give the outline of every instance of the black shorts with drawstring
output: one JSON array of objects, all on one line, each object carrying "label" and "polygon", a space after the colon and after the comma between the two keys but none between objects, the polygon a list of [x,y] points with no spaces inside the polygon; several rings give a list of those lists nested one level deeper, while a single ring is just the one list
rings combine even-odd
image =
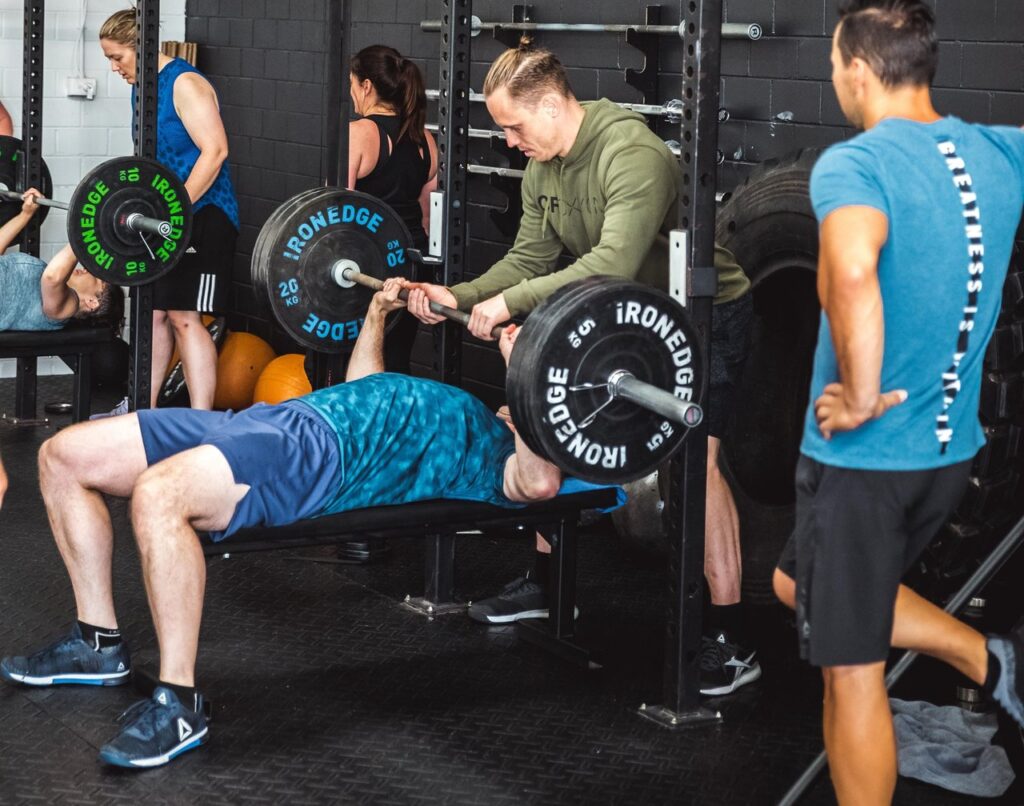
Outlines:
[{"label": "black shorts with drawstring", "polygon": [[965,492],[972,461],[926,470],[907,471],[857,470],[825,465],[801,454],[796,471],[796,524],[777,567],[796,581],[796,622],[802,657],[817,666],[863,665],[885,660],[890,650],[895,600],[902,577],[949,519]]}]

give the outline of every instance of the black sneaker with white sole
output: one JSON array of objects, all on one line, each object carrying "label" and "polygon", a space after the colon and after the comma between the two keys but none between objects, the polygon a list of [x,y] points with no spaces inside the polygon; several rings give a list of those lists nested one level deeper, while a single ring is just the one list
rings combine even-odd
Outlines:
[{"label": "black sneaker with white sole", "polygon": [[733,693],[741,687],[760,679],[762,669],[756,659],[756,651],[743,648],[722,631],[714,635],[702,637],[700,693],[706,696],[720,696]]},{"label": "black sneaker with white sole", "polygon": [[511,623],[522,619],[539,618],[547,618],[549,614],[546,591],[544,587],[532,578],[529,573],[510,582],[495,596],[471,604],[468,609],[468,615],[473,619],[484,623],[497,624]]}]

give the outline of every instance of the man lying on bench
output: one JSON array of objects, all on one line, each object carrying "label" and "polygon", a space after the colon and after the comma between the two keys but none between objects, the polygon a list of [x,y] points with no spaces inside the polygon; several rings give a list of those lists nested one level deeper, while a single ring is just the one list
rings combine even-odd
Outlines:
[{"label": "man lying on bench", "polygon": [[60,329],[72,318],[108,318],[112,323],[119,323],[123,313],[123,294],[120,289],[93,276],[80,267],[70,246],[64,246],[48,264],[33,255],[16,252],[7,254],[7,250],[14,242],[39,208],[34,197],[41,195],[35,188],[25,192],[21,212],[0,228],[0,285],[3,289],[0,299],[0,330],[47,331]]},{"label": "man lying on bench", "polygon": [[[383,372],[383,338],[386,313],[405,305],[396,298],[405,281],[392,279],[374,296],[349,363],[347,382],[275,406],[257,405],[236,414],[185,409],[148,410],[67,428],[41,446],[39,462],[42,491],[54,535],[74,588],[78,620],[67,637],[28,657],[7,657],[0,661],[0,673],[6,680],[34,686],[61,684],[116,685],[129,681],[130,657],[117,626],[111,581],[112,525],[102,494],[131,497],[131,516],[160,651],[160,681],[151,698],[127,711],[123,731],[99,752],[103,762],[126,767],[154,767],[206,741],[208,734],[194,675],[206,573],[204,555],[195,530],[208,530],[217,541],[246,526],[272,526],[341,511],[438,498],[462,499],[511,507],[555,497],[562,483],[559,469],[531,452],[507,425],[468,392],[429,380]],[[498,345],[507,363],[517,332],[510,325]]]}]

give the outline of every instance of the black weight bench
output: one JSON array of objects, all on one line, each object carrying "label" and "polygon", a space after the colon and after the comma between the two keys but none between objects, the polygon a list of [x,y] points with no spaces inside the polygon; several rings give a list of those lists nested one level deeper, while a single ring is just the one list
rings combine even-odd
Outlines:
[{"label": "black weight bench", "polygon": [[203,548],[205,555],[228,555],[236,553],[326,545],[356,538],[422,536],[428,540],[425,556],[425,589],[423,597],[406,599],[405,605],[428,618],[464,609],[465,605],[456,602],[454,589],[455,541],[456,533],[499,527],[540,533],[552,544],[549,619],[517,622],[520,636],[570,661],[592,668],[596,667],[586,651],[572,643],[575,626],[577,528],[583,509],[606,509],[616,505],[615,489],[599,489],[564,495],[519,509],[507,509],[480,503],[450,500],[433,500],[408,504],[355,510],[280,527],[244,529],[218,544],[204,539]]},{"label": "black weight bench", "polygon": [[15,411],[13,416],[4,419],[14,424],[29,424],[39,422],[36,418],[37,358],[44,356],[58,356],[71,366],[74,374],[72,408],[72,421],[77,422],[88,417],[90,409],[91,357],[96,351],[116,338],[110,327],[71,326],[55,331],[0,331],[0,358],[17,358]]}]

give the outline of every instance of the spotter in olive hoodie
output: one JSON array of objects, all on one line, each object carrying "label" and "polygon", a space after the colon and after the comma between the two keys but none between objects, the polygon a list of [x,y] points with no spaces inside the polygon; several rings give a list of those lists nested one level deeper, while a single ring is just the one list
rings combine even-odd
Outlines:
[{"label": "spotter in olive hoodie", "polygon": [[[480,278],[451,287],[460,309],[465,310],[502,292],[511,315],[525,315],[558,288],[581,277],[600,274],[618,276],[668,290],[668,233],[677,225],[678,162],[665,144],[648,128],[643,117],[605,100],[581,103],[586,113],[577,137],[567,156],[528,163],[522,186],[523,215],[513,248]],[[716,246],[715,262],[719,283],[715,304],[735,300],[749,289],[749,281],[728,251]],[[556,270],[558,257],[564,250],[577,258],[564,269]]]}]

